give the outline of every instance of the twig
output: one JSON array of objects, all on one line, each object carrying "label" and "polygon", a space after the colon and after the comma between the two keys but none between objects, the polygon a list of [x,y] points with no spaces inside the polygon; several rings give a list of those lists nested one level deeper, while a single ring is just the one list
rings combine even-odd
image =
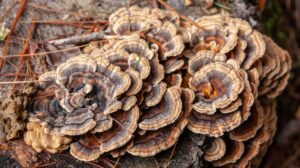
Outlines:
[{"label": "twig", "polygon": [[94,32],[89,34],[79,35],[74,36],[65,38],[63,39],[53,40],[48,42],[48,43],[56,45],[60,45],[75,44],[79,44],[86,43],[92,41],[104,39],[106,34],[105,33],[104,31],[99,31],[101,32]]},{"label": "twig", "polygon": [[[33,22],[43,24],[82,24],[83,21],[73,20],[75,21],[71,21],[55,20],[40,20],[32,21],[24,20],[19,21],[22,23],[31,23]],[[102,24],[104,25],[108,23],[108,21],[106,20],[97,20],[93,21],[84,21],[84,23],[89,24],[93,24],[97,23],[98,24]]]},{"label": "twig", "polygon": [[[27,1],[28,0],[22,0],[18,10],[16,16],[13,21],[11,28],[10,26],[10,31],[6,38],[5,43],[3,49],[3,55],[6,55],[8,50],[9,42],[11,40],[13,32],[14,32],[14,28],[15,29],[19,19],[23,12],[25,8]],[[2,68],[5,60],[5,57],[1,58],[0,59],[0,72]]]},{"label": "twig", "polygon": [[[12,77],[17,75],[13,73],[12,73],[0,73],[0,76],[7,77]],[[19,77],[28,77],[28,75],[26,74],[19,74]]]},{"label": "twig", "polygon": [[113,168],[116,168],[119,163],[121,157],[119,156],[116,162],[115,163]]},{"label": "twig", "polygon": [[160,168],[160,166],[156,158],[154,156],[154,161],[157,167],[158,168]]},{"label": "twig", "polygon": [[40,165],[36,165],[36,167],[34,168],[38,168],[50,166],[56,164],[56,162],[51,162],[53,163],[48,163]]},{"label": "twig", "polygon": [[[78,48],[87,46],[90,44],[84,44],[86,45],[82,45],[68,48],[60,50],[45,52],[36,53],[26,54],[22,55],[25,57],[38,56],[45,55],[53,53],[57,53],[71,50],[78,49]],[[21,56],[19,55],[7,55],[6,58],[15,58]]]},{"label": "twig", "polygon": [[87,163],[92,165],[93,166],[97,167],[98,168],[104,168],[104,167],[92,162],[87,162]]},{"label": "twig", "polygon": [[174,145],[170,155],[167,161],[167,163],[166,168],[168,167],[171,161],[171,160],[173,157],[175,153],[175,151],[177,144],[178,141],[176,141],[175,145]]},{"label": "twig", "polygon": [[200,29],[202,30],[205,29],[198,24],[187,17],[183,15],[182,15],[175,9],[167,3],[162,0],[157,0],[157,1],[168,9],[174,12],[179,15],[180,18],[195,26]]},{"label": "twig", "polygon": [[44,82],[48,82],[46,81],[37,80],[33,80],[31,81],[12,81],[0,82],[0,85],[13,84],[18,84],[31,83]]},{"label": "twig", "polygon": [[[32,35],[32,31],[33,32],[35,27],[35,23],[33,22],[30,26],[28,31],[27,34],[24,46],[22,52],[20,54],[18,69],[16,75],[14,79],[14,81],[17,81],[19,76],[19,74],[23,66],[24,58],[24,56],[23,55],[27,53],[29,48],[29,43]],[[13,84],[12,88],[13,92],[15,88],[15,84]]]},{"label": "twig", "polygon": [[59,11],[52,9],[42,4],[40,4],[28,3],[28,6],[33,8],[48,12],[59,13],[61,13]]},{"label": "twig", "polygon": [[106,158],[104,157],[100,157],[100,160],[105,164],[108,166],[110,166],[110,168],[113,168],[114,165]]},{"label": "twig", "polygon": [[214,2],[214,5],[220,8],[222,8],[226,10],[231,11],[231,8],[227,6],[222,3],[218,2]]}]

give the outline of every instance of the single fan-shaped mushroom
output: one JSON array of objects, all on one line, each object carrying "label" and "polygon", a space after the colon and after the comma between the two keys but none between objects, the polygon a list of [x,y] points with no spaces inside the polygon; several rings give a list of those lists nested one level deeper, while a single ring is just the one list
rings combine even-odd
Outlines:
[{"label": "single fan-shaped mushroom", "polygon": [[[181,95],[182,96],[176,99],[180,99],[181,102],[182,100],[182,110],[181,114],[176,122],[172,124],[162,128],[156,130],[146,131],[144,135],[140,135],[136,136],[133,140],[133,145],[128,148],[127,151],[130,154],[144,157],[148,156],[152,156],[156,154],[173,146],[178,139],[180,135],[187,123],[187,118],[192,109],[192,102],[194,99],[194,93],[189,89],[183,89]],[[173,90],[177,88],[173,87]]]},{"label": "single fan-shaped mushroom", "polygon": [[83,136],[80,140],[71,144],[70,147],[71,147],[70,152],[72,155],[80,160],[89,161],[97,159],[102,153],[111,151],[123,146],[130,140],[137,127],[137,121],[139,117],[139,110],[137,106],[133,106],[130,110],[117,112],[117,113],[112,115],[112,118],[114,118],[114,123],[111,129],[101,133],[95,134],[88,134],[87,136]]},{"label": "single fan-shaped mushroom", "polygon": [[221,158],[225,155],[226,150],[226,146],[224,140],[221,138],[215,138],[211,143],[207,149],[205,150],[205,154],[204,159],[207,161],[212,161],[217,160]]},{"label": "single fan-shaped mushroom", "polygon": [[144,113],[141,118],[141,122],[139,124],[139,128],[143,129],[144,130],[156,130],[170,124],[175,122],[180,115],[181,113],[182,107],[182,103],[180,99],[181,91],[182,90],[178,87],[175,86],[168,88],[162,99],[159,104],[144,111]]}]

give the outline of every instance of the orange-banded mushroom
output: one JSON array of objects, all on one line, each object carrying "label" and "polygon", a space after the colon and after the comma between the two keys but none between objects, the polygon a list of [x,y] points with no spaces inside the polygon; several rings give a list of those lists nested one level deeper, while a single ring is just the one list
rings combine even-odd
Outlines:
[{"label": "orange-banded mushroom", "polygon": [[235,62],[230,60],[226,63],[216,62],[203,66],[200,70],[196,72],[195,76],[191,77],[189,82],[189,86],[196,94],[197,99],[194,105],[193,104],[193,109],[200,113],[210,114],[214,114],[218,108],[224,108],[228,106],[232,102],[237,99],[239,94],[243,91],[244,87],[243,79],[240,74],[240,70]]}]

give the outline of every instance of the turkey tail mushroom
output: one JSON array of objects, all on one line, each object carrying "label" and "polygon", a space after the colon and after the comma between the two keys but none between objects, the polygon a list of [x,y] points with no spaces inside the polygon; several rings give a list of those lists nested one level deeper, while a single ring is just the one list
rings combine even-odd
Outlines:
[{"label": "turkey tail mushroom", "polygon": [[[122,8],[114,12],[109,18],[109,25],[106,32],[114,38],[106,38],[103,45],[96,45],[92,43],[83,50],[84,54],[72,57],[52,71],[46,72],[39,77],[37,92],[33,96],[32,109],[28,120],[37,124],[37,128],[28,128],[25,139],[37,151],[45,150],[51,152],[59,152],[70,146],[70,154],[79,160],[86,161],[95,160],[105,153],[114,156],[120,156],[126,153],[133,155],[145,157],[154,155],[173,146],[178,141],[179,137],[186,127],[193,133],[207,135],[209,140],[203,149],[205,154],[203,159],[215,166],[233,166],[242,167],[257,166],[270,143],[274,134],[276,121],[274,98],[278,96],[286,86],[290,74],[291,64],[291,59],[288,53],[279,47],[270,39],[252,28],[249,23],[244,20],[223,15],[203,16],[190,25],[182,23],[179,15],[172,11],[167,11],[156,8],[142,8],[135,6],[127,8]],[[31,138],[36,136],[37,132],[42,136],[49,137],[49,140]],[[54,139],[59,139],[51,146],[46,146]],[[0,134],[3,126],[0,121]]]}]

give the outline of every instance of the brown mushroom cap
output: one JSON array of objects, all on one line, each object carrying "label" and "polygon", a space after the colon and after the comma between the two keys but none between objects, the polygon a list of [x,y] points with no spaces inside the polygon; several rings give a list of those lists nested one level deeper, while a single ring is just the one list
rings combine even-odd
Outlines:
[{"label": "brown mushroom cap", "polygon": [[263,110],[258,100],[252,108],[250,117],[237,128],[229,133],[229,135],[232,140],[241,141],[245,141],[255,136],[257,132],[261,127],[263,123],[264,119]]},{"label": "brown mushroom cap", "polygon": [[151,107],[157,105],[161,100],[165,94],[165,93],[167,89],[167,85],[163,82],[160,83],[152,88],[152,89],[145,97],[145,102],[146,106]]},{"label": "brown mushroom cap", "polygon": [[224,132],[227,132],[232,130],[240,125],[242,120],[241,115],[239,111],[231,112],[233,113],[225,114],[219,113],[212,115],[201,114],[195,111],[192,111],[191,115],[189,117],[189,122],[187,128],[193,132],[196,133],[201,134],[205,134],[214,137],[218,137],[224,134]]},{"label": "brown mushroom cap", "polygon": [[210,51],[200,51],[196,53],[197,54],[193,56],[189,59],[188,68],[188,72],[192,75],[196,75],[194,74],[204,66],[213,62],[226,62],[226,56],[223,54],[215,54],[214,52]]},{"label": "brown mushroom cap", "polygon": [[178,59],[168,59],[164,64],[165,73],[169,74],[170,73],[171,73],[182,68],[185,63],[184,60]]},{"label": "brown mushroom cap", "polygon": [[32,146],[34,150],[38,152],[45,151],[52,153],[56,153],[61,152],[65,150],[69,147],[69,143],[71,142],[71,138],[65,137],[63,136],[51,135],[44,132],[42,127],[40,124],[32,122],[28,122],[26,128],[27,126],[27,130],[24,134],[24,140],[26,144]]},{"label": "brown mushroom cap", "polygon": [[237,33],[238,29],[236,27],[228,25],[228,27],[224,27],[224,16],[219,15],[215,15],[213,16],[205,16],[200,18],[195,21],[198,25],[202,27],[204,29],[198,29],[198,27],[194,26],[193,26],[189,29],[183,34],[184,41],[188,41],[195,51],[208,50],[210,50],[224,54],[229,52],[230,51],[236,46],[238,38]]},{"label": "brown mushroom cap", "polygon": [[141,118],[141,122],[139,124],[139,128],[145,130],[156,130],[170,124],[175,122],[180,115],[181,113],[182,107],[182,103],[180,99],[181,91],[180,87],[173,86],[173,87],[168,88],[163,98],[159,104],[144,111],[144,113]]},{"label": "brown mushroom cap", "polygon": [[115,34],[122,35],[130,34],[134,32],[140,32],[149,30],[151,27],[155,26],[159,26],[162,24],[160,20],[153,14],[150,13],[150,9],[148,8],[143,9],[136,6],[134,6],[127,9],[128,8],[121,8],[112,14],[109,18],[110,25]]},{"label": "brown mushroom cap", "polygon": [[147,32],[146,34],[147,36],[156,40],[159,46],[163,53],[163,57],[167,57],[179,55],[183,51],[184,47],[182,37],[176,34],[179,32],[177,27],[178,23],[174,22],[174,17],[176,21],[179,18],[176,13],[154,9],[146,8],[141,8],[134,6],[127,9],[123,7],[110,16],[109,21],[110,19],[110,26],[113,31],[118,35],[122,35],[131,34],[139,32]]},{"label": "brown mushroom cap", "polygon": [[96,159],[100,156],[101,152],[100,152],[98,139],[93,135],[91,134],[87,134],[87,135],[79,140],[80,141],[75,142],[70,145],[70,154],[74,157],[80,160],[85,161],[91,161]]},{"label": "brown mushroom cap", "polygon": [[[34,101],[34,111],[43,115],[32,116],[31,121],[40,122],[43,126],[46,133],[51,133],[61,135],[80,135],[92,130],[95,126],[94,132],[103,131],[109,128],[111,121],[106,117],[102,115],[112,113],[122,108],[122,103],[115,98],[126,92],[129,88],[131,81],[129,75],[124,72],[118,67],[111,64],[105,59],[93,59],[84,55],[80,56],[71,58],[65,63],[59,65],[56,74],[58,85],[54,84],[51,80],[55,79],[55,75],[53,72],[47,73],[41,76],[41,79],[45,79],[50,80],[46,83],[41,82],[41,95],[49,89],[49,87],[56,89],[55,94],[48,98],[43,96],[43,99]],[[96,93],[100,91],[100,95]],[[106,127],[102,127],[104,123]]]},{"label": "brown mushroom cap", "polygon": [[112,47],[113,47],[114,50],[124,50],[126,51],[130,54],[134,53],[141,57],[144,57],[150,60],[153,58],[154,54],[153,49],[150,49],[147,42],[139,37],[139,36],[134,35],[126,37],[122,40],[119,40],[114,43]]},{"label": "brown mushroom cap", "polygon": [[189,89],[183,89],[182,91],[181,98],[183,103],[181,104],[183,105],[182,112],[178,120],[174,123],[166,127],[161,128],[157,130],[152,131],[148,131],[143,135],[136,136],[133,140],[133,145],[128,148],[127,152],[133,155],[145,157],[150,156],[152,156],[160,152],[169,148],[175,144],[187,123],[187,118],[189,114],[192,109],[192,102],[194,98],[194,93]]},{"label": "brown mushroom cap", "polygon": [[213,161],[217,160],[221,158],[225,155],[226,150],[226,146],[224,140],[221,138],[217,138],[213,139],[213,140],[210,145],[205,151],[204,159],[207,161]]},{"label": "brown mushroom cap", "polygon": [[235,163],[236,162],[240,159],[243,154],[245,147],[243,142],[233,141],[225,141],[226,145],[226,151],[224,156],[220,159],[212,162],[213,165],[217,167],[221,167],[231,163]]},{"label": "brown mushroom cap", "polygon": [[124,145],[131,139],[138,125],[137,120],[138,122],[139,116],[139,110],[138,106],[134,106],[128,111],[121,111],[117,113],[112,116],[113,117],[115,122],[113,128],[99,135],[100,142],[100,149],[101,153],[111,151]]}]

